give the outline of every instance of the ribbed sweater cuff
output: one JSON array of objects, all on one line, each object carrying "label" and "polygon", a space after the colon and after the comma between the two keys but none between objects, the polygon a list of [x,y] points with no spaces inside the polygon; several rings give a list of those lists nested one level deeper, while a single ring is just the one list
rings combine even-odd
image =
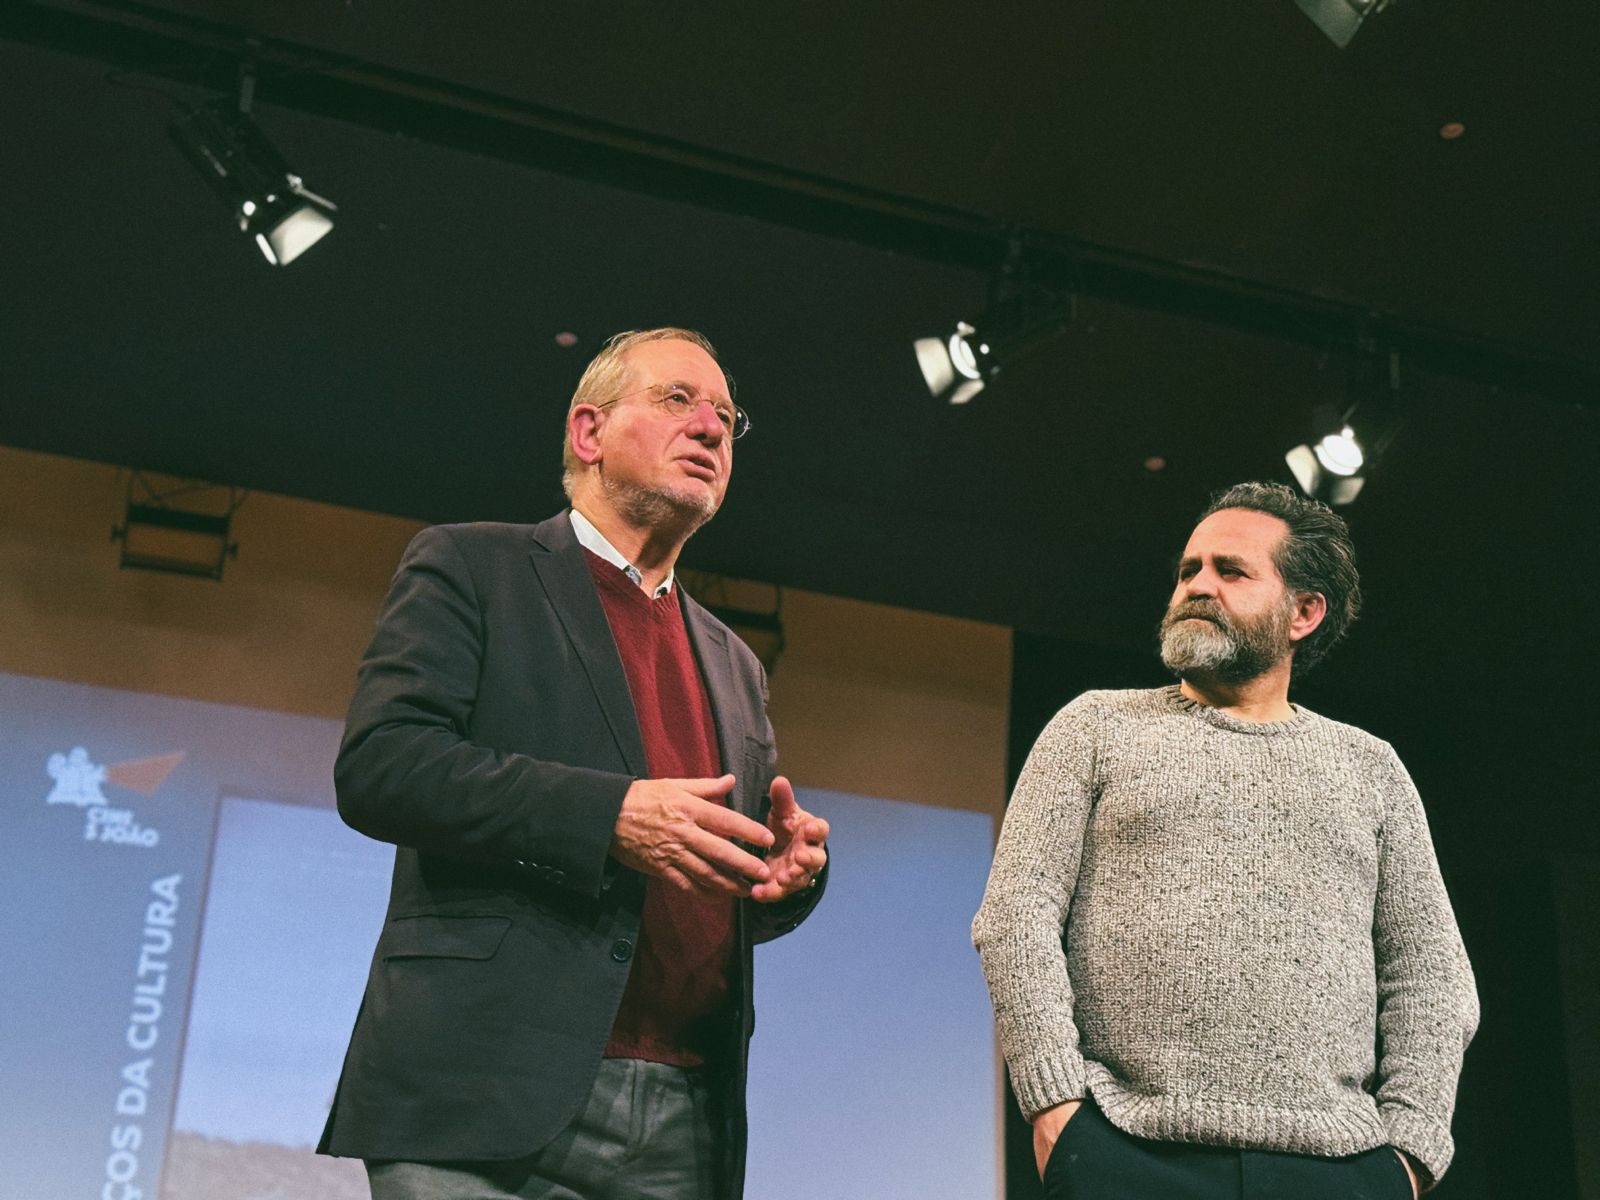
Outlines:
[{"label": "ribbed sweater cuff", "polygon": [[1380,1107],[1380,1113],[1390,1144],[1403,1151],[1423,1165],[1435,1183],[1443,1176],[1453,1157],[1454,1145],[1448,1125],[1410,1108],[1393,1104]]},{"label": "ribbed sweater cuff", "polygon": [[1051,1060],[1030,1063],[1025,1073],[1019,1075],[1013,1067],[1012,1083],[1018,1104],[1024,1116],[1030,1121],[1041,1112],[1070,1100],[1081,1100],[1087,1095],[1087,1089],[1084,1062],[1080,1055],[1069,1059]]}]

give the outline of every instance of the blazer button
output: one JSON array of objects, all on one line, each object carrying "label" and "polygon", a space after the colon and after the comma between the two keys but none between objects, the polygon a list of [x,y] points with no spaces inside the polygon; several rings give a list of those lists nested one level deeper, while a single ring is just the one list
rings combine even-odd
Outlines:
[{"label": "blazer button", "polygon": [[631,959],[634,947],[632,942],[627,939],[619,938],[613,942],[610,953],[612,958],[618,962],[626,962]]}]

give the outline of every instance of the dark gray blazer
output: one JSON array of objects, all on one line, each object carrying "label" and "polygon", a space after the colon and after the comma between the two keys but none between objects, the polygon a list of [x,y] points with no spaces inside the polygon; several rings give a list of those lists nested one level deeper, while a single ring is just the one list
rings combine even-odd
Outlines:
[{"label": "dark gray blazer", "polygon": [[[639,926],[645,879],[607,856],[614,824],[629,785],[648,771],[622,661],[566,512],[537,525],[475,524],[426,528],[402,558],[360,671],[335,772],[339,810],[351,827],[398,846],[389,908],[320,1150],[335,1155],[416,1161],[499,1160],[526,1156],[548,1142],[577,1114],[589,1094],[624,986]],[[764,822],[775,758],[763,670],[747,646],[693,600],[682,594],[686,625],[710,695],[723,767],[738,777],[729,804]],[[825,874],[814,889],[778,905],[738,903],[735,998],[716,1068],[723,1087],[729,1195],[738,1196],[743,1173],[745,1052],[753,1024],[750,946],[796,928],[824,890]]]}]

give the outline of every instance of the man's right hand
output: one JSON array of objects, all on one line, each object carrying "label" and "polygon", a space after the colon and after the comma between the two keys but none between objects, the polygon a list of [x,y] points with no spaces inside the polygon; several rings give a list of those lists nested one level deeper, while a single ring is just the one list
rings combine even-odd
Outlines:
[{"label": "man's right hand", "polygon": [[662,879],[683,890],[713,896],[749,896],[752,885],[767,880],[769,870],[761,860],[735,845],[735,839],[764,849],[773,843],[773,835],[766,827],[717,802],[732,790],[736,778],[728,773],[720,778],[637,780],[628,788],[614,830],[610,853],[625,866]]},{"label": "man's right hand", "polygon": [[1050,1156],[1064,1128],[1081,1106],[1082,1100],[1070,1100],[1039,1113],[1033,1120],[1033,1145],[1038,1173],[1042,1179]]}]

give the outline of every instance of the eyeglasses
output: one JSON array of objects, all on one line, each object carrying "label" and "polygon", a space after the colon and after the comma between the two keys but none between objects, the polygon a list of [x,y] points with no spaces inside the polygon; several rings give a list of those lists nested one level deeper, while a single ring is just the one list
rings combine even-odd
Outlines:
[{"label": "eyeglasses", "polygon": [[749,431],[751,423],[747,413],[729,400],[711,398],[683,384],[658,384],[646,386],[603,403],[594,405],[595,409],[605,409],[628,397],[646,392],[653,393],[653,402],[659,405],[671,416],[678,419],[685,419],[697,411],[701,403],[710,403],[729,438],[736,441]]}]

